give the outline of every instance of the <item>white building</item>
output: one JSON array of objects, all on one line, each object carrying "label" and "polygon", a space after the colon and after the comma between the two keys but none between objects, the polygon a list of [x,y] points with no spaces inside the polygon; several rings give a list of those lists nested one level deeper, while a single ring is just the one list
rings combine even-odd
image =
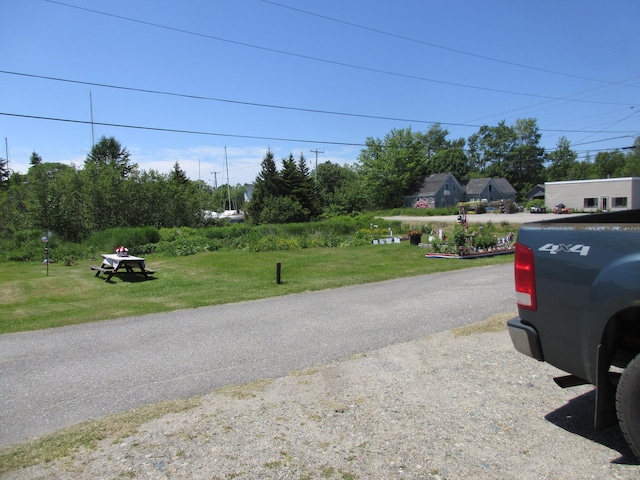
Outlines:
[{"label": "white building", "polygon": [[549,209],[561,203],[573,210],[579,210],[587,212],[602,211],[609,211],[640,208],[640,178],[633,177],[615,178],[591,180],[550,182],[545,182],[545,204]]}]

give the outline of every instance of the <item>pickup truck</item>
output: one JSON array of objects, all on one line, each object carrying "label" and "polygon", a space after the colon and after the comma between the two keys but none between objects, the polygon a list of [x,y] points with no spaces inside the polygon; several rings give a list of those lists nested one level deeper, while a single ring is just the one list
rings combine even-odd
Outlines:
[{"label": "pickup truck", "polygon": [[517,351],[554,366],[568,374],[554,379],[560,387],[569,387],[584,384],[594,384],[596,401],[593,424],[597,430],[618,424],[634,455],[640,459],[640,209],[619,212],[587,215],[572,215],[557,219],[524,224],[519,230],[515,247],[514,266],[516,298],[519,316],[507,322],[512,343]]}]

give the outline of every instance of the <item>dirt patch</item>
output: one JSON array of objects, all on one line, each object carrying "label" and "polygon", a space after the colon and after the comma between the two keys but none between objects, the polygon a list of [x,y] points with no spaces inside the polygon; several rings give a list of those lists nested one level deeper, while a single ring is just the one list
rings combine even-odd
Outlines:
[{"label": "dirt patch", "polygon": [[144,423],[135,434],[122,438],[104,438],[94,450],[81,452],[72,458],[63,459],[5,474],[2,479],[184,478],[195,479],[458,479],[465,478],[562,479],[640,478],[640,467],[630,456],[618,427],[597,433],[591,425],[594,399],[591,386],[562,390],[551,381],[560,371],[515,352],[503,327],[505,318],[499,317],[466,331],[448,332],[362,354],[343,361],[316,367],[284,377],[216,391],[201,398],[198,406]]}]

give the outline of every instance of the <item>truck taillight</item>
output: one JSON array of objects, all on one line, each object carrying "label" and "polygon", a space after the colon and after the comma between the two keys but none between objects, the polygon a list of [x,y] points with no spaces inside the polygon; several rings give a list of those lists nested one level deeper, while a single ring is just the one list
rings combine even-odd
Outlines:
[{"label": "truck taillight", "polygon": [[537,310],[534,258],[533,250],[517,242],[515,248],[515,253],[514,268],[515,278],[516,298],[518,307],[530,310]]}]

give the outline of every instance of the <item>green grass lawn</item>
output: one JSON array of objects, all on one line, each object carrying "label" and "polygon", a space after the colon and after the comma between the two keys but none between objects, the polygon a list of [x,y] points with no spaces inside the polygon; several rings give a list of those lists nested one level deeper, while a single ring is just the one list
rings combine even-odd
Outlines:
[{"label": "green grass lawn", "polygon": [[[0,333],[19,332],[138,315],[258,299],[301,292],[318,290],[479,266],[509,263],[514,259],[509,255],[475,260],[424,259],[425,250],[403,242],[391,245],[376,245],[347,248],[322,248],[267,252],[219,251],[180,257],[147,256],[147,267],[156,271],[153,280],[145,280],[141,277],[114,277],[110,283],[95,277],[89,266],[100,260],[85,261],[73,266],[65,266],[61,263],[50,265],[48,277],[45,265],[37,263],[0,263]],[[281,284],[276,284],[276,263],[281,263]]]}]

